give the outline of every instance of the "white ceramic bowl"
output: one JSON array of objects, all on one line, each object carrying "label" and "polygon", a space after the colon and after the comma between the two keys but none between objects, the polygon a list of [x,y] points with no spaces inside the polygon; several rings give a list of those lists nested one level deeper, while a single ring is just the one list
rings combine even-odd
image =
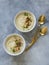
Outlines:
[{"label": "white ceramic bowl", "polygon": [[[6,53],[13,56],[17,56],[21,54],[22,54],[25,49],[26,44],[24,39],[21,35],[17,34],[13,33],[15,34],[12,34],[9,35],[5,38],[3,43],[3,47]],[[16,36],[17,35],[22,38],[24,45],[23,46],[23,50],[22,48],[21,52],[17,53],[13,54],[15,53],[10,53],[7,49],[5,43],[6,45],[6,41],[9,37],[13,36],[14,35]]]},{"label": "white ceramic bowl", "polygon": [[[17,30],[19,30],[21,32],[29,32],[35,28],[36,24],[36,17],[35,16],[32,12],[24,10],[19,12],[18,12],[14,18],[14,24]],[[25,31],[23,31],[17,27],[16,22],[16,20],[17,16],[21,14],[22,13],[23,13],[26,12],[32,15],[34,20],[34,24],[33,25],[29,30]]]}]

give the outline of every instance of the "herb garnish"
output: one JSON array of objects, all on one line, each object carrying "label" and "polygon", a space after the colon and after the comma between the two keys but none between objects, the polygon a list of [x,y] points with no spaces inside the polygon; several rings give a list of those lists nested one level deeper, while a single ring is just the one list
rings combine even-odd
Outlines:
[{"label": "herb garnish", "polygon": [[27,16],[28,16],[28,13],[25,12],[24,15]]}]

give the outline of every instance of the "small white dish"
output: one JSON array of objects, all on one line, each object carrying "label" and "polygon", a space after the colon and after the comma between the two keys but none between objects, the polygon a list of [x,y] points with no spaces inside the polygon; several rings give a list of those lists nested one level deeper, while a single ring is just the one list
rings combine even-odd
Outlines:
[{"label": "small white dish", "polygon": [[[25,49],[26,45],[25,40],[21,35],[17,34],[13,33],[15,34],[11,34],[7,36],[4,40],[3,45],[3,47],[6,53],[12,56],[17,56],[23,53]],[[6,44],[8,39],[12,37],[13,36],[19,36],[23,41],[23,45],[21,51],[17,53],[12,53],[8,51],[10,50],[7,50]]]},{"label": "small white dish", "polygon": [[[26,11],[26,10],[21,11],[16,14],[15,18],[14,18],[14,24],[17,30],[19,30],[20,32],[29,32],[34,29],[36,25],[36,18],[35,15],[29,11]],[[17,22],[19,21],[19,24],[21,24],[22,25],[23,22],[22,20],[24,20],[24,19],[21,20],[22,16],[20,16],[21,14],[28,13],[29,15],[31,15],[32,20],[33,24],[31,24],[30,29],[28,28],[28,30],[27,29],[25,30],[20,29],[20,25],[17,25]],[[23,18],[25,18],[24,16]],[[18,17],[20,17],[18,18]],[[22,23],[21,23],[22,22]]]}]

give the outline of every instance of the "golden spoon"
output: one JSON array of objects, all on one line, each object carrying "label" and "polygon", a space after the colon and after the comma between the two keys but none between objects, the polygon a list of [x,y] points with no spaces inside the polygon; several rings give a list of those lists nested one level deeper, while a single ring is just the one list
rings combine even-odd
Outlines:
[{"label": "golden spoon", "polygon": [[37,40],[40,36],[42,36],[46,34],[48,29],[46,28],[48,27],[44,27],[40,29],[39,27],[35,34],[33,38],[32,37],[32,41],[29,45],[25,50],[25,51],[29,50],[32,46]]},{"label": "golden spoon", "polygon": [[46,26],[44,27],[40,30],[40,35],[42,35],[42,36],[46,34],[48,30]]},{"label": "golden spoon", "polygon": [[41,15],[38,20],[38,22],[40,25],[45,23],[45,19],[46,19],[45,15]]}]

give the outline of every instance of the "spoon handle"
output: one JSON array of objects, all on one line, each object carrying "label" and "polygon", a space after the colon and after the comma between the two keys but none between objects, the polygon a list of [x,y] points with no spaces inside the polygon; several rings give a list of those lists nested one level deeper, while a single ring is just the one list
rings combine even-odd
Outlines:
[{"label": "spoon handle", "polygon": [[40,27],[38,26],[36,31],[34,35],[30,44],[26,47],[25,51],[28,51],[33,45],[37,40],[39,38],[40,34],[39,35]]}]

